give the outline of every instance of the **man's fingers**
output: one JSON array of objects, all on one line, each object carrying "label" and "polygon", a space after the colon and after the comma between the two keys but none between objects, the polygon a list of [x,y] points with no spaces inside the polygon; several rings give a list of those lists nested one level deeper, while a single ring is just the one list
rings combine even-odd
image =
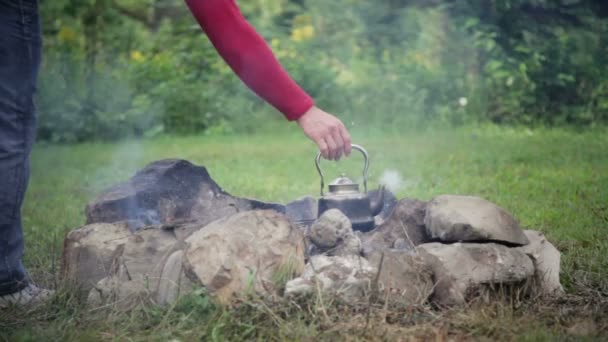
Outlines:
[{"label": "man's fingers", "polygon": [[343,155],[347,155],[351,153],[351,138],[344,124],[336,117],[323,111],[314,106],[298,119],[298,123],[303,130],[305,134],[317,144],[322,155],[325,159],[334,160],[340,159]]},{"label": "man's fingers", "polygon": [[326,143],[328,147],[328,153],[326,159],[333,160],[337,159],[336,158],[337,145],[335,141],[333,139],[331,135],[326,135],[325,140]]},{"label": "man's fingers", "polygon": [[352,148],[351,144],[352,144],[351,138],[348,132],[345,127],[342,124],[339,131],[341,137],[344,144],[344,152],[346,156],[350,155]]},{"label": "man's fingers", "polygon": [[326,134],[319,138],[318,143],[322,156],[326,159],[331,160],[338,160],[345,154],[347,155],[351,153],[351,141],[350,136],[343,125],[338,125],[329,130]]},{"label": "man's fingers", "polygon": [[345,145],[344,141],[340,132],[339,128],[333,132],[332,137],[336,145],[336,148],[334,158],[335,160],[339,160],[345,152]]}]

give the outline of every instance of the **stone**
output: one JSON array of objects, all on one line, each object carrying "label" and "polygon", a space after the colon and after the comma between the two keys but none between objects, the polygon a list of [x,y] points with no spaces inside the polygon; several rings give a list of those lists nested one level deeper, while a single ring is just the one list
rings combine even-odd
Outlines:
[{"label": "stone", "polygon": [[193,287],[192,283],[185,275],[183,264],[184,254],[182,250],[177,250],[170,255],[164,263],[162,271],[156,291],[156,303],[160,305],[170,304],[176,301],[181,294],[185,294],[191,291]]},{"label": "stone", "polygon": [[[151,303],[153,296],[155,279],[150,279],[149,274],[153,271],[145,268],[146,260],[140,260],[138,265],[129,269],[125,260],[121,260],[121,256],[117,255],[113,261],[114,266],[108,275],[96,283],[90,290],[87,299],[87,303],[93,306],[110,305],[119,310],[129,310],[134,308],[140,304]],[[131,238],[130,243],[141,244],[146,242],[146,239],[139,237]],[[124,253],[125,248],[121,248],[121,253]],[[134,251],[136,255],[139,251]],[[147,231],[150,232],[159,232],[157,231]]]},{"label": "stone", "polygon": [[347,255],[359,255],[362,249],[362,245],[359,238],[353,231],[350,220],[338,209],[330,209],[323,213],[319,219],[314,222],[308,231],[307,237],[316,248],[312,254],[323,253],[330,255],[342,256]]},{"label": "stone", "polygon": [[149,303],[151,296],[150,292],[141,281],[129,281],[116,276],[110,276],[102,279],[90,290],[87,299],[87,304],[92,306],[111,305],[116,309],[122,311],[131,310],[141,304]]},{"label": "stone", "polygon": [[416,253],[412,251],[391,250],[380,252],[375,252],[367,258],[371,265],[380,271],[378,278],[377,290],[379,291],[379,296],[393,305],[397,304],[403,306],[424,304],[433,292],[434,285],[432,268],[426,264],[424,259]]},{"label": "stone", "polygon": [[364,303],[371,290],[371,284],[377,270],[364,258],[355,255],[341,256],[316,255],[311,257],[304,270],[301,276],[287,282],[285,289],[285,295],[289,296],[302,295],[317,293],[330,296],[336,296],[345,302],[353,304]]},{"label": "stone", "polygon": [[62,273],[63,279],[71,283],[86,293],[102,279],[111,274],[116,266],[114,261],[117,255],[121,254],[131,234],[126,222],[113,224],[100,223],[83,226],[68,233],[64,241],[64,246],[62,258]]},{"label": "stone", "polygon": [[310,228],[308,236],[310,238],[311,242],[321,248],[331,248],[335,247],[348,236],[353,234],[352,226],[350,221],[339,209],[330,209],[323,213],[319,219],[314,222]]},{"label": "stone", "polygon": [[416,250],[434,272],[435,289],[431,300],[435,303],[441,305],[458,305],[466,303],[479,293],[496,287],[507,286],[521,287],[522,290],[526,289],[528,281],[534,274],[534,266],[531,259],[520,250],[493,243],[480,244],[476,243],[457,243],[451,244],[430,243],[417,246]]},{"label": "stone", "polygon": [[399,238],[394,241],[392,248],[398,250],[407,250],[411,249],[411,245],[410,242],[402,238]]},{"label": "stone", "polygon": [[87,224],[104,222],[109,223],[121,221],[130,221],[133,230],[149,225],[169,225],[181,222],[198,221],[205,224],[241,211],[263,209],[271,209],[281,212],[285,212],[285,207],[279,204],[268,203],[235,197],[224,191],[211,177],[205,167],[194,165],[186,160],[172,159],[154,161],[138,172],[129,180],[111,187],[103,192],[85,208]]},{"label": "stone", "polygon": [[479,197],[450,195],[442,195],[434,198],[427,205],[425,217],[425,224],[430,237],[445,242],[472,242],[476,241],[487,242],[497,242],[513,246],[520,246],[528,244],[528,240],[514,217],[503,209],[488,201]]},{"label": "stone", "polygon": [[402,199],[396,203],[391,214],[385,222],[372,231],[360,234],[360,236],[363,246],[363,251],[364,255],[369,255],[376,251],[383,251],[391,249],[396,249],[409,250],[422,243],[431,241],[425,229],[424,221],[426,206],[426,202],[420,201],[413,199]]},{"label": "stone", "polygon": [[348,236],[347,235],[346,239],[335,248],[327,252],[328,255],[334,256],[361,255],[362,251],[362,244],[359,237],[354,234],[352,234]]},{"label": "stone", "polygon": [[[126,223],[104,224],[88,225],[70,232],[66,238],[62,264],[62,272],[64,279],[72,284],[84,294],[89,293],[90,298],[118,298],[122,294],[130,294],[134,288],[144,287],[147,293],[153,295],[149,300],[155,300],[157,304],[168,304],[175,300],[180,294],[189,291],[191,284],[182,271],[181,258],[181,250],[183,246],[172,232],[158,229],[143,229],[131,234]],[[124,285],[126,289],[119,289]]]},{"label": "stone", "polygon": [[[163,233],[157,230],[138,231],[126,245],[122,254],[114,262],[116,266],[113,272],[99,281],[90,289],[87,299],[88,304],[96,306],[102,305],[111,305],[120,310],[129,310],[141,304],[151,304],[166,305],[175,302],[181,294],[189,293],[193,287],[191,282],[185,277],[182,264],[183,258],[183,250],[176,250],[171,253],[165,253],[172,249],[165,244],[163,249],[163,243],[158,243],[158,235]],[[132,253],[125,253],[128,249]],[[137,247],[130,246],[129,242]],[[149,234],[141,234],[145,231]]]},{"label": "stone", "polygon": [[184,247],[178,243],[174,235],[169,231],[154,229],[143,229],[129,236],[121,252],[116,254],[114,258],[114,263],[121,266],[124,270],[129,281],[138,279],[150,284],[151,288],[155,289],[159,280],[167,258],[176,250]]},{"label": "stone", "polygon": [[542,232],[530,230],[523,231],[530,242],[527,246],[516,248],[532,258],[535,268],[535,277],[537,294],[544,296],[559,296],[564,294],[564,290],[560,282],[559,273],[560,275],[560,253],[555,246],[548,241]]},{"label": "stone", "polygon": [[229,304],[239,295],[252,292],[265,296],[276,295],[279,287],[276,281],[278,272],[283,272],[287,269],[292,274],[299,275],[304,268],[304,234],[282,214],[271,210],[257,210],[244,212],[212,222],[203,229],[196,231],[185,240],[184,266],[188,276],[195,284],[201,284],[222,303]]}]

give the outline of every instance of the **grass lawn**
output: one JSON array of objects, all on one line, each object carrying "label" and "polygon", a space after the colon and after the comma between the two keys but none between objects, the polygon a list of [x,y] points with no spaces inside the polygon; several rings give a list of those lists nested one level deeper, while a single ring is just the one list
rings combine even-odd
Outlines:
[{"label": "grass lawn", "polygon": [[[149,162],[164,158],[182,158],[207,167],[212,177],[231,194],[264,200],[285,202],[307,194],[318,195],[319,179],[313,164],[315,147],[297,132],[290,130],[277,135],[170,137],[110,144],[85,144],[73,146],[37,146],[32,156],[32,177],[23,212],[27,248],[25,261],[34,279],[40,283],[58,289],[58,295],[48,306],[26,312],[0,312],[0,340],[168,340],[175,338],[182,340],[306,340],[424,338],[546,340],[578,338],[605,340],[608,333],[608,129],[581,132],[542,129],[536,130],[489,127],[469,128],[386,135],[353,132],[355,142],[367,148],[370,155],[370,186],[375,187],[386,170],[397,171],[404,181],[396,191],[399,198],[410,197],[427,200],[438,194],[461,194],[478,195],[496,203],[514,214],[525,228],[544,231],[563,253],[561,279],[569,294],[565,299],[544,303],[533,301],[498,301],[489,305],[440,312],[424,307],[395,310],[372,307],[370,316],[358,309],[318,302],[266,304],[258,301],[247,302],[235,309],[220,309],[203,296],[190,296],[171,308],[144,307],[129,313],[109,312],[83,306],[61,283],[58,277],[63,238],[68,231],[84,223],[84,205],[107,186],[126,179]],[[337,163],[322,163],[331,179],[343,171],[359,175],[361,165],[360,155]]]}]

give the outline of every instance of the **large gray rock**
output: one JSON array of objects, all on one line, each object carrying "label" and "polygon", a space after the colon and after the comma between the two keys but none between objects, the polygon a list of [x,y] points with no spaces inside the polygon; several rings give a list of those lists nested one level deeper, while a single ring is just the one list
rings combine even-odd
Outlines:
[{"label": "large gray rock", "polygon": [[277,275],[287,273],[298,275],[304,269],[304,238],[302,232],[288,220],[286,216],[270,210],[259,211],[255,210],[241,213],[215,221],[187,237],[184,261],[190,279],[201,284],[222,303],[228,304],[238,295],[253,292],[263,295],[273,295],[278,291]]},{"label": "large gray rock", "polygon": [[378,279],[377,289],[380,297],[392,304],[406,305],[419,304],[425,303],[433,291],[434,286],[432,270],[425,260],[416,253],[412,251],[394,250],[388,250],[381,252],[375,252],[367,258],[372,266],[380,269],[380,273]]},{"label": "large gray rock", "polygon": [[62,275],[64,279],[72,284],[86,293],[102,279],[111,274],[117,266],[115,262],[116,257],[121,254],[131,234],[126,223],[108,224],[101,223],[84,226],[68,233],[64,241],[64,247],[62,259]]},{"label": "large gray rock", "polygon": [[188,292],[192,286],[182,270],[180,253],[183,246],[172,232],[156,229],[143,229],[131,234],[125,222],[114,224],[95,224],[84,226],[69,233],[65,241],[62,269],[64,278],[77,288],[84,294],[89,293],[89,299],[93,302],[113,300],[122,308],[134,303],[126,299],[136,291],[139,297],[145,293],[150,295],[149,301],[159,304],[168,304],[177,299],[179,295]]},{"label": "large gray rock", "polygon": [[442,195],[436,197],[427,204],[425,219],[425,224],[430,236],[443,242],[452,242],[493,241],[518,246],[525,245],[529,242],[515,218],[503,209],[488,201],[478,197],[450,195]]},{"label": "large gray rock", "polygon": [[87,224],[103,222],[108,223],[123,221],[129,221],[133,230],[149,225],[168,225],[188,221],[197,221],[203,224],[243,211],[262,209],[271,209],[281,212],[285,212],[285,207],[281,205],[234,197],[220,188],[204,167],[194,165],[188,161],[175,159],[167,159],[151,163],[137,173],[129,180],[111,187],[102,193],[86,207],[86,214]]},{"label": "large gray rock", "polygon": [[346,302],[353,304],[365,302],[370,292],[373,279],[376,273],[376,269],[365,259],[359,256],[352,255],[344,256],[337,256],[315,255],[309,261],[306,265],[305,269],[301,276],[287,282],[285,289],[285,294],[289,296],[305,294],[310,294],[319,292],[324,295],[335,296]]},{"label": "large gray rock", "polygon": [[456,305],[465,303],[479,294],[497,287],[510,286],[525,288],[527,282],[534,274],[534,266],[531,259],[520,250],[493,243],[482,244],[472,243],[458,243],[450,244],[430,243],[417,246],[416,250],[425,261],[433,269],[435,284],[435,288],[432,299],[435,303],[442,305]]},{"label": "large gray rock", "polygon": [[178,299],[180,295],[188,293],[193,289],[192,283],[185,277],[180,258],[183,253],[182,251],[176,251],[166,263],[160,279],[152,279],[144,277],[140,274],[136,274],[135,277],[128,272],[126,267],[119,265],[117,271],[113,274],[98,281],[88,294],[87,303],[94,306],[106,305],[110,305],[119,310],[129,310],[141,304],[152,304],[165,305],[173,303]]},{"label": "large gray rock", "polygon": [[[106,276],[102,279],[89,291],[89,303],[97,303],[101,302],[114,304],[123,309],[143,301],[164,305],[172,303],[182,294],[189,292],[192,288],[191,282],[186,278],[182,268],[181,257],[183,246],[170,231],[155,229],[143,229],[129,236],[124,244],[117,249],[112,258],[112,266]],[[130,300],[137,297],[137,301]]]},{"label": "large gray rock", "polygon": [[141,280],[150,284],[150,287],[155,288],[160,279],[167,258],[175,251],[183,248],[182,244],[179,244],[174,235],[169,231],[154,229],[143,229],[129,236],[121,251],[114,256],[114,264],[118,265],[123,268],[125,273],[130,280]]},{"label": "large gray rock", "polygon": [[150,290],[141,281],[135,280],[129,280],[124,276],[120,276],[116,275],[103,278],[90,291],[87,298],[87,303],[92,306],[99,306],[103,305],[110,306],[117,310],[131,310],[140,305],[144,305],[152,303],[151,299],[153,296]]},{"label": "large gray rock", "polygon": [[185,275],[183,266],[184,256],[184,252],[181,250],[177,250],[170,254],[165,261],[158,284],[155,295],[156,303],[161,305],[170,304],[176,301],[180,295],[188,293],[193,288],[192,283]]},{"label": "large gray rock", "polygon": [[424,221],[426,206],[426,202],[413,199],[402,199],[396,203],[391,215],[380,226],[373,230],[359,235],[363,244],[364,255],[372,254],[375,251],[381,251],[393,249],[409,250],[422,243],[429,242],[429,237],[425,229]]},{"label": "large gray rock", "polygon": [[350,220],[338,209],[330,209],[323,213],[319,219],[314,222],[307,232],[307,236],[311,242],[316,248],[313,253],[324,253],[328,255],[344,256],[345,255],[359,255],[362,249],[360,239],[354,234]]},{"label": "large gray rock", "polygon": [[555,246],[550,243],[542,232],[530,230],[524,231],[531,244],[517,248],[532,258],[535,268],[535,276],[536,284],[535,288],[540,295],[547,296],[558,296],[565,293],[559,279],[560,267],[560,253]]}]

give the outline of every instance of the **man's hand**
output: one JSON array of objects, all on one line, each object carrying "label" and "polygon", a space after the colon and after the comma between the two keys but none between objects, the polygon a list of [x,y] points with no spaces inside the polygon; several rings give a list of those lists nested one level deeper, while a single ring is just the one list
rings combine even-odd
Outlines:
[{"label": "man's hand", "polygon": [[344,124],[336,117],[314,106],[297,120],[298,123],[306,135],[317,144],[322,155],[325,159],[334,160],[339,160],[342,155],[349,155],[351,151],[351,138]]}]

